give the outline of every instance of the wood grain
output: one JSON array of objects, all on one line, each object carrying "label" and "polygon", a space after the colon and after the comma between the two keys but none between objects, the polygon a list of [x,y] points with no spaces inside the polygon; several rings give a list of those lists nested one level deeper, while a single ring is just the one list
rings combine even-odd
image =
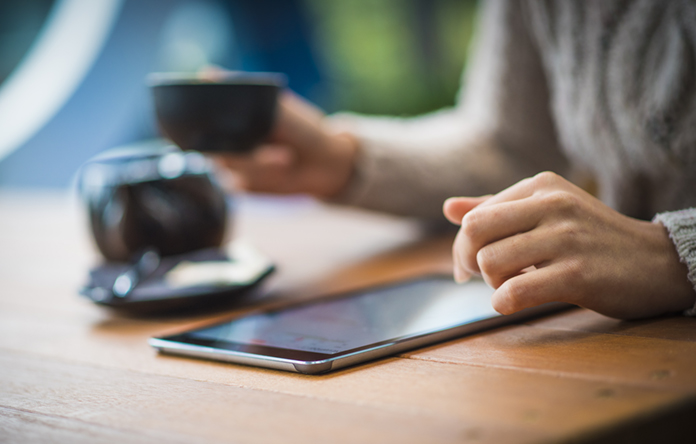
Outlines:
[{"label": "wood grain", "polygon": [[555,330],[524,326],[515,326],[465,338],[406,354],[410,358],[506,368],[512,368],[551,375],[653,387],[667,387],[696,393],[696,379],[693,374],[696,367],[696,343],[621,335],[591,333],[567,330]]},{"label": "wood grain", "polygon": [[[55,360],[49,361],[3,351],[0,355],[0,367],[8,369],[0,387],[4,406],[21,410],[80,419],[104,426],[137,430],[170,430],[182,434],[196,434],[196,427],[204,426],[203,438],[223,438],[223,428],[240,426],[243,441],[268,442],[273,426],[263,412],[272,412],[273,419],[282,429],[294,423],[293,431],[302,425],[313,424],[302,438],[327,438],[330,429],[362,424],[359,430],[351,431],[350,441],[389,439],[410,442],[448,442],[459,438],[475,425],[483,436],[498,431],[506,432],[494,439],[526,435],[535,440],[543,436],[560,439],[626,420],[640,412],[658,412],[681,399],[680,393],[546,377],[529,373],[436,363],[426,363],[396,358],[368,366],[319,378],[265,371],[268,381],[275,379],[276,386],[262,390],[239,386],[233,370],[226,380],[215,383],[194,378],[179,378],[74,364]],[[282,392],[279,386],[284,380],[293,382]],[[574,402],[583,404],[580,412]]]},{"label": "wood grain", "polygon": [[57,361],[49,362],[24,356],[1,353],[0,367],[9,369],[0,388],[3,403],[16,411],[33,412],[43,416],[55,416],[85,423],[93,429],[97,427],[115,429],[122,434],[139,433],[168,442],[170,438],[183,441],[271,443],[276,442],[384,442],[395,441],[407,443],[434,442],[458,442],[467,437],[475,436],[478,442],[533,442],[543,437],[521,427],[511,430],[502,425],[480,425],[440,416],[423,408],[394,407],[388,408],[362,403],[331,401],[308,394],[297,396],[200,381],[189,378],[176,378],[70,364]]},{"label": "wood grain", "polygon": [[155,436],[142,431],[131,431],[99,425],[82,420],[49,414],[41,414],[36,412],[4,407],[0,407],[0,438],[6,443],[45,443],[104,444],[116,442],[125,442],[137,444],[156,443],[161,442],[165,437],[167,442],[175,444],[187,442],[172,434],[165,436]]},{"label": "wood grain", "polygon": [[588,310],[576,310],[556,316],[532,321],[527,324],[537,327],[562,330],[571,330],[650,338],[657,338],[681,341],[696,342],[696,318],[682,316],[678,314],[651,319],[630,321],[624,321],[610,318]]},{"label": "wood grain", "polygon": [[158,355],[145,343],[149,336],[253,309],[423,274],[451,272],[451,234],[422,241],[423,232],[411,221],[323,205],[304,199],[241,198],[233,228],[235,236],[243,236],[274,259],[281,270],[256,298],[214,313],[203,311],[151,317],[132,317],[97,307],[75,294],[89,267],[99,261],[76,202],[63,196],[40,193],[0,193],[0,442],[318,442],[463,442],[506,443],[562,442],[654,442],[661,437],[675,443],[696,443],[691,424],[696,411],[696,327],[694,319],[671,317],[635,322],[621,322],[584,310],[577,310],[460,339],[323,376],[307,376],[222,363]]},{"label": "wood grain", "polygon": [[[652,363],[620,362],[627,353],[606,360],[607,355],[591,356],[599,350],[591,342],[583,354],[572,349],[560,353],[565,344],[542,343],[541,351],[523,342],[531,340],[519,334],[517,326],[474,336],[413,353],[410,359],[389,359],[323,377],[304,376],[235,365],[156,355],[146,344],[146,338],[159,327],[143,321],[124,320],[122,325],[91,329],[73,322],[64,322],[45,316],[33,320],[0,318],[0,337],[0,348],[17,352],[28,346],[34,354],[52,359],[108,368],[212,382],[244,388],[393,409],[403,408],[408,411],[421,409],[444,417],[456,414],[456,419],[480,424],[491,420],[511,427],[532,422],[553,436],[568,436],[600,426],[605,421],[627,420],[638,412],[652,411],[657,415],[673,401],[685,396],[680,383],[692,373],[679,361],[675,362],[684,373],[662,378],[651,378],[646,374]],[[654,404],[655,398],[626,384],[672,389],[666,404]],[[13,342],[8,332],[15,332],[14,338],[23,338]],[[587,409],[593,413],[587,418]]]}]

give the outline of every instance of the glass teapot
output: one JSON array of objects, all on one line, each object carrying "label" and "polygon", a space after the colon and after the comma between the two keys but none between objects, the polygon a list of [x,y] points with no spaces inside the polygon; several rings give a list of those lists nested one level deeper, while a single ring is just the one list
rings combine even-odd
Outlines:
[{"label": "glass teapot", "polygon": [[228,206],[225,194],[214,178],[208,160],[198,152],[185,152],[172,145],[155,145],[107,151],[84,164],[80,172],[78,185],[80,193],[88,209],[91,230],[97,246],[106,259],[112,261],[129,261],[146,250],[155,250],[162,256],[180,254],[200,249],[219,246],[224,242],[228,213]]}]

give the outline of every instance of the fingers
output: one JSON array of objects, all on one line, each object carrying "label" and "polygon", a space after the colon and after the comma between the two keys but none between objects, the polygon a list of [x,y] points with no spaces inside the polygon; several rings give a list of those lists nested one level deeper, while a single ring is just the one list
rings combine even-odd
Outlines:
[{"label": "fingers", "polygon": [[443,212],[447,219],[454,224],[460,225],[463,217],[467,213],[480,204],[486,201],[486,200],[492,196],[473,197],[454,197],[446,200],[443,205]]},{"label": "fingers", "polygon": [[449,203],[446,209],[449,217],[455,217],[467,210],[462,218],[461,227],[453,247],[455,267],[455,274],[480,273],[488,283],[496,289],[492,302],[495,309],[505,315],[530,307],[553,301],[561,301],[582,303],[582,294],[576,291],[588,274],[586,240],[587,224],[593,223],[592,213],[584,192],[554,173],[542,173],[522,181],[473,207],[471,201]]},{"label": "fingers", "polygon": [[287,89],[280,98],[277,119],[269,139],[271,143],[289,144],[302,151],[312,151],[324,146],[328,135],[324,128],[324,114],[317,108]]},{"label": "fingers", "polygon": [[330,132],[326,127],[324,115],[320,110],[289,91],[285,91],[280,99],[276,121],[274,127],[265,144],[256,148],[248,156],[226,157],[221,161],[223,165],[235,171],[247,190],[282,194],[297,193],[307,193],[323,198],[337,195],[344,189],[353,174],[359,144],[354,138]]},{"label": "fingers", "polygon": [[526,308],[537,306],[549,302],[556,301],[569,302],[573,303],[574,297],[564,276],[566,271],[559,263],[550,266],[523,273],[508,280],[494,292],[491,302],[494,309],[502,314],[511,314]]},{"label": "fingers", "polygon": [[[460,225],[464,215],[488,199],[490,195],[477,197],[456,197],[447,199],[443,205],[443,212],[448,220],[454,224]],[[462,267],[458,267],[455,263],[454,272],[454,278],[456,282],[461,283],[465,282],[471,278],[472,274],[471,272],[467,271]],[[453,257],[457,258],[457,242],[455,242],[453,246]]]},{"label": "fingers", "polygon": [[249,191],[287,193],[287,184],[293,173],[296,161],[295,154],[289,147],[282,145],[264,145],[257,148],[248,155],[219,155],[215,157],[216,161],[236,173],[239,187]]},{"label": "fingers", "polygon": [[526,269],[537,267],[543,267],[557,257],[561,240],[554,236],[549,234],[549,230],[537,229],[505,238],[482,247],[476,254],[476,260],[485,281],[492,287],[497,289],[507,280],[521,274]]},{"label": "fingers", "polygon": [[251,154],[251,160],[258,168],[275,169],[279,169],[286,170],[292,168],[295,158],[293,151],[286,146],[282,145],[263,145],[254,150]]},{"label": "fingers", "polygon": [[[540,238],[531,241],[525,237],[519,237],[513,240],[513,244],[521,243],[523,238],[528,240],[526,249],[534,249],[526,253],[520,248],[516,249],[515,256],[506,254],[504,258],[490,259],[498,256],[503,244],[492,246],[485,251],[481,252],[483,248],[503,239],[512,237],[536,229],[545,220],[551,220],[577,212],[579,199],[574,195],[577,191],[573,185],[554,173],[545,172],[521,181],[497,194],[484,199],[478,198],[455,198],[447,200],[443,209],[448,219],[456,223],[458,218],[461,220],[461,228],[453,246],[453,255],[455,266],[455,277],[482,273],[491,285],[498,286],[508,277],[516,275],[523,269],[550,258],[547,249],[550,241]],[[481,270],[481,260],[485,260],[488,269]],[[506,267],[498,269],[503,260],[508,262]]]},{"label": "fingers", "polygon": [[462,224],[453,247],[453,256],[455,268],[459,268],[468,273],[479,274],[481,270],[477,260],[477,254],[484,246],[519,233],[527,232],[536,227],[543,216],[538,199],[529,198],[521,200],[500,203],[496,205],[488,205],[488,200],[463,216]]},{"label": "fingers", "polygon": [[314,105],[292,91],[292,90],[287,89],[283,91],[280,101],[282,106],[287,112],[304,116],[308,120],[321,121],[325,115],[323,111]]},{"label": "fingers", "polygon": [[215,163],[221,166],[234,171],[238,171],[243,169],[248,164],[249,160],[248,156],[234,155],[220,154],[216,154],[211,156]]},{"label": "fingers", "polygon": [[217,82],[222,81],[233,71],[229,71],[219,66],[211,64],[208,64],[201,68],[196,74],[199,79],[210,82]]}]

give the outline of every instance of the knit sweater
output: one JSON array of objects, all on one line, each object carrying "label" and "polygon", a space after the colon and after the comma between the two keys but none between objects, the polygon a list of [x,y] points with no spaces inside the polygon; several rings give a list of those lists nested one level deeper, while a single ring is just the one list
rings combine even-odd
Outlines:
[{"label": "knit sweater", "polygon": [[664,224],[683,262],[688,266],[690,282],[696,286],[696,188],[696,2],[684,0],[571,0],[562,2],[531,0],[489,0],[483,2],[479,27],[455,107],[417,118],[366,117],[345,114],[332,117],[335,125],[358,136],[361,146],[356,172],[346,192],[336,200],[344,203],[428,219],[442,218],[441,207],[447,196],[493,194],[544,169],[554,171],[582,185],[592,180],[602,201],[626,215]]}]

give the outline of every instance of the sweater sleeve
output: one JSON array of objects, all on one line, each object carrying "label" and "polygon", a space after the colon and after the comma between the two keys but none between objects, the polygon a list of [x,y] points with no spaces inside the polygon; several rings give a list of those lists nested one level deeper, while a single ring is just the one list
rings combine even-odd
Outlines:
[{"label": "sweater sleeve", "polygon": [[526,24],[521,2],[501,0],[483,1],[479,27],[456,106],[429,115],[408,119],[360,116],[348,114],[334,115],[331,120],[336,130],[352,132],[358,139],[361,147],[354,177],[345,192],[336,198],[335,202],[435,220],[444,220],[441,211],[443,200],[454,195],[480,195],[498,192],[524,178],[544,170],[552,170],[563,175],[567,174],[568,164],[559,148],[550,108],[548,87],[540,58]]},{"label": "sweater sleeve", "polygon": [[[668,233],[676,248],[681,261],[688,267],[688,278],[696,291],[696,207],[677,211],[660,213],[655,216],[654,221],[659,222],[667,229]],[[696,316],[696,306],[686,311],[685,314],[689,316]]]}]

